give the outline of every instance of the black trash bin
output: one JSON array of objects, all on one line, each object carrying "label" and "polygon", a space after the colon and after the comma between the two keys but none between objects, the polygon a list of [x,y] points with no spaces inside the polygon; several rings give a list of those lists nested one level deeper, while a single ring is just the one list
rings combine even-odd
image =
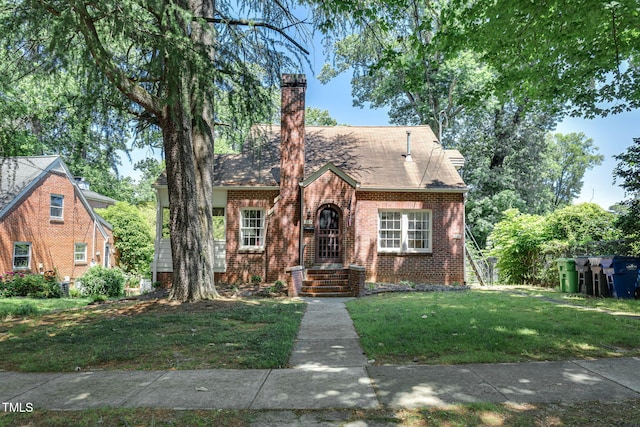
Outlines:
[{"label": "black trash bin", "polygon": [[638,279],[638,272],[640,264],[640,258],[623,256],[615,256],[611,257],[602,257],[601,265],[606,276],[612,296],[617,298],[632,299],[636,296],[636,290]]},{"label": "black trash bin", "polygon": [[591,272],[590,265],[588,257],[575,257],[575,267],[578,274],[578,288],[581,293],[585,295],[594,295],[593,282],[593,278]]},{"label": "black trash bin", "polygon": [[600,264],[604,256],[596,256],[594,257],[589,257],[590,268],[592,275],[592,281],[594,296],[605,297],[609,297],[610,295],[607,279]]},{"label": "black trash bin", "polygon": [[59,283],[61,291],[62,297],[68,298],[69,296],[69,282],[64,281],[66,282],[61,282]]}]

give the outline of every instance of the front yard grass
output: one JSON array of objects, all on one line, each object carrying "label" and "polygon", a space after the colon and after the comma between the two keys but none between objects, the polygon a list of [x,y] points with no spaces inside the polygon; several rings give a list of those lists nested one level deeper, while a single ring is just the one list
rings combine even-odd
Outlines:
[{"label": "front yard grass", "polygon": [[304,303],[287,300],[251,300],[218,300],[187,304],[176,304],[164,300],[115,302],[84,308],[33,316],[0,318],[0,369],[27,372],[57,372],[98,369],[184,369],[237,368],[252,369],[285,367],[304,311]]},{"label": "front yard grass", "polygon": [[40,299],[14,297],[16,298],[0,298],[0,321],[8,316],[38,315],[53,311],[62,310],[86,306],[91,300],[90,298],[62,298]]},{"label": "front yard grass", "polygon": [[[443,292],[382,295],[350,301],[347,306],[367,357],[375,360],[374,364],[448,364],[514,362],[581,359],[640,355],[640,320],[625,315],[605,313],[571,305],[554,303],[525,293],[475,290],[467,292]],[[597,304],[617,306],[623,304],[625,314],[640,315],[640,301],[619,301],[608,299]],[[596,304],[586,301],[584,305]]]}]

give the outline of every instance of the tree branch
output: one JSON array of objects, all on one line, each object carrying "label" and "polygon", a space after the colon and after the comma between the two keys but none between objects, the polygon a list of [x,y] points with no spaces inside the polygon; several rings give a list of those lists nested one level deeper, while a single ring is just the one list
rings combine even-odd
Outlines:
[{"label": "tree branch", "polygon": [[204,21],[214,24],[222,24],[238,26],[263,27],[273,31],[279,34],[286,39],[307,56],[311,53],[298,42],[290,36],[281,28],[268,23],[252,21],[244,19],[235,19],[213,18],[206,18],[205,16]]},{"label": "tree branch", "polygon": [[106,76],[118,89],[122,93],[128,98],[141,106],[154,115],[160,117],[162,110],[158,101],[155,97],[128,77],[113,61],[111,57],[102,44],[95,25],[84,4],[81,2],[74,6],[82,24],[79,29],[86,41],[88,48],[98,67],[104,72]]}]

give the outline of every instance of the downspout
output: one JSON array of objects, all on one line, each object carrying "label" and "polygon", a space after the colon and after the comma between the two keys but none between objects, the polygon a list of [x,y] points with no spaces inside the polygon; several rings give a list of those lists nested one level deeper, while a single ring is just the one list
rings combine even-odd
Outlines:
[{"label": "downspout", "polygon": [[155,189],[156,203],[156,235],[154,243],[154,254],[152,268],[152,284],[157,282],[157,267],[159,248],[159,241],[162,237],[162,208],[158,192],[158,188]]},{"label": "downspout", "polygon": [[299,236],[299,261],[298,265],[303,266],[304,264],[304,205],[304,187],[301,183],[300,188],[300,213]]},{"label": "downspout", "polygon": [[95,251],[96,231],[96,218],[94,214],[92,212],[93,226],[92,245],[92,255],[91,266],[95,265]]}]

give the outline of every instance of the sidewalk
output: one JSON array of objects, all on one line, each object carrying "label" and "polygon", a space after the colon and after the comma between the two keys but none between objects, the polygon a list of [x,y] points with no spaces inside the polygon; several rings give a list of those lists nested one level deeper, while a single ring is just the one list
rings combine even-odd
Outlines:
[{"label": "sidewalk", "polygon": [[309,409],[332,408],[412,408],[476,402],[573,402],[599,400],[608,401],[640,398],[640,357],[579,361],[439,366],[369,366],[342,299],[307,299],[307,307],[290,360],[291,369],[257,370],[139,371],[104,371],[69,373],[35,373],[0,372],[0,403],[29,404],[36,408],[66,410],[76,410],[99,407],[157,407],[183,409]]}]

